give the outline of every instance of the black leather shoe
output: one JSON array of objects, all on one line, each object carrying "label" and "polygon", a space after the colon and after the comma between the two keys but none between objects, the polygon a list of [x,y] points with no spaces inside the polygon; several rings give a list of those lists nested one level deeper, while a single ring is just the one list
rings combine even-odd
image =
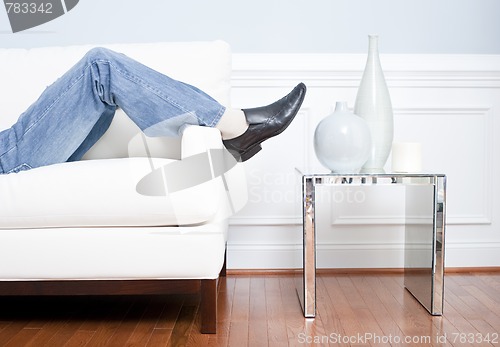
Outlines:
[{"label": "black leather shoe", "polygon": [[239,161],[243,162],[251,158],[262,149],[260,144],[264,141],[283,132],[292,121],[298,112],[304,99],[306,92],[306,84],[300,83],[287,95],[281,99],[267,106],[260,107],[249,109],[242,109],[249,124],[248,129],[240,136],[227,140],[222,141],[227,150]]}]

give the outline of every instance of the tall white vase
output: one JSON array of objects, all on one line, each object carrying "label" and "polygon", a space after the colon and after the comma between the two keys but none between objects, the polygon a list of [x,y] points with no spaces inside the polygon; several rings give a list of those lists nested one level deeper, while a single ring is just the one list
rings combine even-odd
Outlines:
[{"label": "tall white vase", "polygon": [[393,135],[393,113],[391,99],[381,65],[378,50],[378,36],[370,35],[367,61],[360,85],[357,94],[354,107],[354,113],[365,119],[370,129],[372,144],[371,152],[369,158],[363,166],[360,172],[384,172],[384,168],[392,147]]}]

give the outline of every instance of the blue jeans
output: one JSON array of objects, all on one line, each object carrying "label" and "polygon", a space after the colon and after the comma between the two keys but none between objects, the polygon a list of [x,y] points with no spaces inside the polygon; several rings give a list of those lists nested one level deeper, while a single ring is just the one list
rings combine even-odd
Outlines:
[{"label": "blue jeans", "polygon": [[123,55],[103,48],[95,48],[90,51],[72,68],[43,92],[39,99],[26,110],[11,128],[0,132],[0,174],[15,172],[52,164],[79,160],[105,132],[108,128],[118,107],[122,108],[137,126],[148,136],[179,136],[180,128],[185,125],[215,126],[226,109],[205,93],[193,86],[174,80]]}]

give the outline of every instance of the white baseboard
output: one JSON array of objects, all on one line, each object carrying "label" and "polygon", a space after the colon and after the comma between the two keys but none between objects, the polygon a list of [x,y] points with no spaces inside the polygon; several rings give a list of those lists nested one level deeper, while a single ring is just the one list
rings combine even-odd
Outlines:
[{"label": "white baseboard", "polygon": [[[317,268],[339,269],[356,268],[366,269],[387,268],[404,268],[404,245],[398,244],[361,244],[333,245],[317,245]],[[240,245],[228,244],[228,269],[238,270],[247,269],[296,269],[301,267],[302,251],[301,246],[293,245]],[[445,256],[445,267],[461,268],[474,267],[500,267],[500,243],[491,244],[487,243],[475,243],[473,244],[454,244],[446,245]]]}]

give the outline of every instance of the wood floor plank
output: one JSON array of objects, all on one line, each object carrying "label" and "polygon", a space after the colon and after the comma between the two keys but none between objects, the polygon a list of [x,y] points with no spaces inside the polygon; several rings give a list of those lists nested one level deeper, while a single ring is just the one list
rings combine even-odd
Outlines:
[{"label": "wood floor plank", "polygon": [[[226,322],[228,327],[232,317],[234,297],[235,293],[236,277],[225,277],[220,279],[219,283],[218,302],[217,301],[218,308],[217,317],[218,315],[218,322]],[[228,336],[228,332],[223,335]]]},{"label": "wood floor plank", "polygon": [[288,277],[280,276],[279,279],[282,296],[282,301],[287,318],[290,315],[297,315],[303,313],[301,306],[300,308],[300,303],[296,287],[296,278],[289,276]]},{"label": "wood floor plank", "polygon": [[154,329],[165,330],[173,330],[176,320],[180,313],[184,301],[181,295],[170,295],[164,297],[162,311],[159,316]]},{"label": "wood floor plank", "polygon": [[352,309],[364,309],[368,306],[365,301],[360,294],[357,287],[354,284],[352,280],[352,276],[348,275],[342,276],[337,276],[337,281],[339,285],[340,289],[341,289],[345,296],[347,301]]},{"label": "wood floor plank", "polygon": [[[317,308],[316,312],[317,318],[313,321],[314,325],[310,323],[307,327],[308,332],[307,335],[312,336],[327,336],[330,334],[334,334],[337,336],[347,336],[345,329],[342,323],[342,307],[337,305],[339,299],[331,297],[328,288],[333,285],[336,285],[337,282],[333,281],[329,276],[320,278],[319,284],[317,281]],[[348,346],[340,340],[339,345],[342,346]]]},{"label": "wood floor plank", "polygon": [[[93,297],[89,297],[84,307],[82,307],[80,312],[75,315],[71,320],[72,323],[80,323],[80,325],[75,333],[80,331],[87,332],[95,332],[102,322],[102,318],[108,316],[108,313],[114,311],[115,307],[122,305],[122,298],[116,297],[112,298],[108,297],[91,296]],[[88,335],[82,333],[81,336]]]},{"label": "wood floor plank", "polygon": [[[196,294],[134,297],[90,297],[42,298],[38,297],[10,298],[0,297],[0,346],[24,347],[29,346],[138,346],[275,346],[349,346],[354,345],[377,346],[498,346],[500,325],[500,273],[448,273],[445,282],[445,303],[443,316],[431,316],[403,286],[403,274],[345,274],[321,273],[317,278],[317,315],[315,319],[304,319],[295,288],[294,274],[267,275],[263,274],[229,276],[219,280],[217,309],[218,315],[217,334],[200,334],[200,296]],[[357,335],[379,337],[379,341],[368,339],[362,341],[332,340],[339,337],[348,338]],[[404,338],[417,338],[421,336],[431,338],[425,343],[403,343]],[[496,341],[468,341],[468,339],[488,336]]]},{"label": "wood floor plank", "polygon": [[281,298],[281,290],[278,279],[274,277],[269,276],[265,278],[266,313],[268,326],[268,344],[274,346],[287,346],[288,337],[285,314]]},{"label": "wood floor plank", "polygon": [[59,332],[53,335],[51,339],[47,343],[48,345],[53,346],[64,346],[76,333],[81,327],[83,323],[83,321],[77,317],[70,317],[64,324],[61,328]]},{"label": "wood floor plank", "polygon": [[[421,335],[422,331],[419,326],[415,321],[415,317],[422,318],[427,318],[428,313],[417,303],[416,304],[415,299],[408,294],[406,301],[402,294],[398,293],[394,296],[390,289],[392,285],[390,276],[381,275],[376,277],[370,278],[368,280],[371,284],[372,289],[383,303],[391,318],[399,327],[404,337],[412,337]],[[406,305],[410,305],[415,312],[408,309]]]},{"label": "wood floor plank", "polygon": [[34,346],[63,346],[70,337],[76,332],[83,322],[82,315],[85,316],[84,310],[88,299],[84,297],[73,298],[61,297],[48,297],[39,299],[43,304],[38,309],[40,316],[35,320],[30,322],[27,326],[38,326],[41,321],[45,320],[45,324],[41,326],[38,333],[29,341],[24,344],[25,347]]},{"label": "wood floor plank", "polygon": [[[487,336],[498,333],[498,328],[494,327],[499,325],[499,312],[490,309],[486,307],[463,287],[470,286],[470,282],[457,277],[450,277],[447,282],[449,288],[446,298],[448,304],[446,312],[446,318],[459,330],[451,336],[454,340],[459,341],[465,337],[472,336],[476,337]],[[493,345],[487,343],[481,343],[486,346]],[[473,342],[469,345],[475,345]]]},{"label": "wood floor plank", "polygon": [[[317,300],[316,317],[314,320],[310,319],[305,320],[304,323],[303,328],[297,331],[299,345],[305,340],[306,342],[311,341],[315,341],[316,337],[320,337],[320,341],[326,338],[331,334],[335,334],[346,335],[336,306],[336,301],[330,299],[327,289],[328,284],[324,280],[324,278],[319,278],[317,282]],[[347,344],[339,343],[338,346],[347,346]],[[293,341],[295,346],[296,341]]]},{"label": "wood floor plank", "polygon": [[[288,343],[289,346],[303,346],[303,343],[300,343],[306,335],[310,334],[311,332],[308,328],[307,320],[303,319],[303,313],[298,296],[296,287],[297,285],[297,278],[293,277],[280,277],[280,287],[282,295],[282,301],[285,317],[287,329]],[[318,317],[318,323],[320,320]]]},{"label": "wood floor plank", "polygon": [[5,344],[2,345],[2,347],[13,347],[26,346],[29,342],[31,340],[39,333],[40,329],[36,328],[35,329],[31,328],[25,328],[21,330],[12,338]]},{"label": "wood floor plank", "polygon": [[[496,331],[500,331],[500,316],[498,313],[500,309],[493,307],[488,307],[472,294],[467,291],[464,287],[469,286],[468,284],[464,286],[457,284],[459,283],[450,278],[449,283],[450,288],[453,288],[454,292],[450,293],[449,301],[453,304],[457,310],[460,306],[460,309],[467,308],[466,317],[463,313],[461,321],[466,321],[461,325],[471,326],[469,319],[482,319],[489,323]],[[455,292],[460,293],[456,296]],[[470,333],[475,332],[471,330]]]},{"label": "wood floor plank", "polygon": [[217,334],[209,336],[209,345],[214,346],[228,346],[231,327],[232,308],[235,289],[236,278],[237,276],[233,277],[223,277],[219,279],[218,289],[217,312]]},{"label": "wood floor plank", "polygon": [[153,331],[149,340],[145,346],[149,347],[166,346],[168,345],[168,341],[170,340],[172,332],[172,329],[159,329],[155,328]]},{"label": "wood floor plank", "polygon": [[[496,297],[492,296],[484,291],[476,285],[469,285],[463,287],[477,302],[477,304],[481,306],[484,310],[488,310],[494,314],[494,312],[500,312],[500,303]],[[498,319],[500,322],[500,317]]]},{"label": "wood floor plank", "polygon": [[189,335],[192,326],[196,317],[197,307],[192,305],[187,306],[183,306],[181,310],[177,320],[172,331],[171,337],[169,341],[169,346],[184,346],[188,344],[189,339]]},{"label": "wood floor plank", "polygon": [[332,303],[332,306],[335,310],[344,334],[343,336],[355,336],[361,331],[361,327],[352,306],[350,304],[348,299],[338,280],[346,275],[341,275],[339,276],[326,276],[323,280],[327,288],[326,289],[329,299]]},{"label": "wood floor plank", "polygon": [[143,322],[142,319],[149,305],[149,302],[142,302],[138,299],[132,306],[124,318],[121,323],[117,328],[109,341],[108,340],[107,346],[112,347],[121,347],[126,345],[128,340],[131,339],[137,327],[144,323]]},{"label": "wood floor plank", "polygon": [[[119,307],[122,306],[128,307],[131,299],[128,297],[100,297],[94,296],[89,298],[88,304],[79,315],[77,320],[71,319],[69,327],[69,331],[65,329],[66,330],[63,335],[57,334],[49,343],[55,342],[52,345],[69,346],[83,346],[92,341],[97,331],[101,330],[103,326],[103,320],[114,318],[116,313],[124,309]],[[68,338],[64,343],[64,338]],[[77,325],[78,329],[74,330]]]},{"label": "wood floor plank", "polygon": [[250,278],[249,304],[248,345],[252,347],[262,347],[268,345],[268,335],[267,326],[268,326],[266,309],[267,301],[265,290],[265,278],[260,276]]},{"label": "wood floor plank", "polygon": [[207,346],[209,343],[209,339],[211,334],[200,334],[202,318],[201,317],[201,310],[198,306],[196,315],[192,325],[191,326],[188,336],[188,342],[185,346],[190,347]]},{"label": "wood floor plank", "polygon": [[398,336],[402,335],[402,332],[395,320],[389,319],[391,316],[378,296],[374,294],[374,291],[365,276],[353,276],[352,280],[359,292],[361,296],[366,302],[367,306],[381,330],[383,336]]},{"label": "wood floor plank", "polygon": [[[450,343],[459,346],[467,345],[472,346],[477,344],[465,342],[460,342],[460,338],[472,334],[485,334],[480,329],[484,329],[484,323],[480,322],[483,318],[481,312],[477,311],[474,307],[470,306],[470,296],[459,282],[469,286],[470,281],[462,279],[463,275],[452,275],[446,277],[445,308],[445,312],[443,318],[443,330],[442,335],[447,335],[448,339]],[[491,344],[481,344],[487,346]]]},{"label": "wood floor plank", "polygon": [[207,346],[210,347],[224,347],[229,346],[229,338],[225,336],[217,337],[219,336],[210,336],[209,339]]},{"label": "wood floor plank", "polygon": [[[94,333],[91,338],[88,342],[88,346],[106,346],[112,338],[114,334],[121,324],[124,318],[135,302],[135,301],[127,297],[120,300],[118,305],[114,307],[107,313],[103,315]],[[94,316],[95,320],[99,321],[99,316]]]},{"label": "wood floor plank", "polygon": [[92,338],[95,333],[94,331],[84,330],[77,330],[68,340],[65,344],[64,344],[60,346],[69,347],[79,347],[88,346],[88,343]]},{"label": "wood floor plank", "polygon": [[125,346],[146,346],[152,334],[163,311],[164,304],[157,298],[153,297],[143,314],[130,337],[128,339]]},{"label": "wood floor plank", "polygon": [[[463,309],[467,310],[467,306],[460,304],[463,302],[460,300],[458,301],[454,299],[452,293],[450,292],[445,295],[446,299],[446,315],[442,317],[441,336],[447,336],[448,341],[452,345],[456,345],[454,337],[466,332],[469,333],[477,332],[475,328],[465,319],[461,311]],[[472,346],[472,344],[463,344],[466,346]]]},{"label": "wood floor plank", "polygon": [[22,320],[18,321],[14,321],[9,323],[0,333],[0,347],[9,343],[11,339],[15,338],[15,336],[23,330],[26,325],[27,325],[28,321]]},{"label": "wood floor plank", "polygon": [[40,346],[49,345],[49,341],[53,339],[58,333],[59,335],[66,322],[69,317],[61,317],[56,320],[47,322],[38,332],[34,337],[23,346],[28,347],[32,347]]},{"label": "wood floor plank", "polygon": [[493,276],[489,273],[482,273],[480,274],[474,274],[474,278],[478,281],[477,283],[483,291],[489,295],[493,299],[498,303],[500,303],[500,281]]},{"label": "wood floor plank", "polygon": [[235,292],[233,298],[232,312],[232,316],[231,320],[234,322],[236,321],[247,322],[248,324],[250,309],[250,278],[246,276],[241,276],[236,279],[235,288]]},{"label": "wood floor plank", "polygon": [[483,305],[479,300],[469,300],[468,303],[470,308],[471,306],[473,310],[481,315],[481,318],[477,319],[469,318],[467,315],[466,319],[472,322],[479,320],[481,320],[491,326],[490,330],[495,331],[500,331],[500,315],[496,313],[488,307]]},{"label": "wood floor plank", "polygon": [[248,346],[249,334],[250,299],[250,277],[246,276],[239,276],[236,280],[234,291],[232,307],[231,320],[229,339],[229,346],[237,345]]}]

